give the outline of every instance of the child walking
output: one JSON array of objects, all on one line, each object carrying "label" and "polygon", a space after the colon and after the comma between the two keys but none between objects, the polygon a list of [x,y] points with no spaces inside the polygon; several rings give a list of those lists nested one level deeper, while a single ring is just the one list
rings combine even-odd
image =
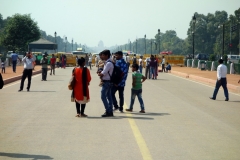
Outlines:
[{"label": "child walking", "polygon": [[142,97],[142,84],[146,79],[146,77],[141,74],[138,70],[139,69],[139,65],[137,64],[133,64],[132,67],[132,77],[133,83],[132,81],[131,97],[131,101],[129,109],[125,109],[127,110],[125,111],[132,112],[133,108],[134,100],[135,102],[135,98],[137,95],[140,105],[141,109],[140,113],[145,113],[144,103]]},{"label": "child walking", "polygon": [[2,73],[5,73],[5,61],[2,61],[1,64],[2,69]]}]

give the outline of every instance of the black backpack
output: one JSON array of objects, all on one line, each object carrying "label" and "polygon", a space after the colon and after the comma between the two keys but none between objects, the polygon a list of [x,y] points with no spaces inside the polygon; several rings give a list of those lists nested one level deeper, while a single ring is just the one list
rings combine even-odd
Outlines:
[{"label": "black backpack", "polygon": [[136,57],[134,57],[133,60],[133,64],[136,64],[137,62]]},{"label": "black backpack", "polygon": [[114,85],[118,85],[122,80],[124,76],[124,72],[122,71],[120,67],[116,66],[113,62],[110,63],[112,63],[114,67],[113,70],[112,75],[109,74],[109,71],[108,73],[110,77],[111,81],[110,79],[111,83],[113,83]]}]

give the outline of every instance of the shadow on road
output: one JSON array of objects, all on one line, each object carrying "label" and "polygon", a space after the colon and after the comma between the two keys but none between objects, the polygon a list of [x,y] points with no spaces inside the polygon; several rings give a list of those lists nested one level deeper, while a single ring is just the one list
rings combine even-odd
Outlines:
[{"label": "shadow on road", "polygon": [[31,91],[30,89],[30,92],[57,92],[55,91]]},{"label": "shadow on road", "polygon": [[115,116],[113,117],[104,117],[106,118],[100,117],[86,117],[89,119],[104,119],[102,120],[107,119],[122,119],[126,118],[131,119],[135,119],[148,120],[152,120],[155,118],[143,117],[138,117],[124,116]]},{"label": "shadow on road", "polygon": [[168,113],[153,113],[149,112],[145,113],[138,113],[130,112],[130,114],[138,115],[142,115],[145,116],[143,115],[156,116],[160,116],[171,115]]},{"label": "shadow on road", "polygon": [[43,155],[33,155],[27,154],[13,153],[8,153],[0,152],[0,157],[5,157],[18,158],[29,159],[31,158],[32,160],[47,159],[53,159],[52,157]]}]

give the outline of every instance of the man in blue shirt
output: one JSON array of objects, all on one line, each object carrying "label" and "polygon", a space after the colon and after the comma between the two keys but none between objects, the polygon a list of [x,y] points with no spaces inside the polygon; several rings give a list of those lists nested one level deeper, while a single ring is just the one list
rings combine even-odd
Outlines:
[{"label": "man in blue shirt", "polygon": [[17,73],[16,72],[17,59],[19,59],[21,61],[17,54],[16,54],[14,50],[13,53],[11,55],[12,62],[12,66],[13,72]]},{"label": "man in blue shirt", "polygon": [[[117,60],[115,65],[119,67],[120,67],[120,68],[124,74],[122,81],[116,86],[114,85],[112,88],[112,95],[113,105],[115,109],[113,110],[118,110],[118,108],[120,112],[123,112],[124,96],[124,91],[125,83],[127,78],[128,72],[128,66],[124,59],[123,60],[123,55],[122,51],[119,51],[115,53],[115,56]],[[116,91],[118,91],[119,95],[120,102],[118,107],[118,105],[115,95]]]}]

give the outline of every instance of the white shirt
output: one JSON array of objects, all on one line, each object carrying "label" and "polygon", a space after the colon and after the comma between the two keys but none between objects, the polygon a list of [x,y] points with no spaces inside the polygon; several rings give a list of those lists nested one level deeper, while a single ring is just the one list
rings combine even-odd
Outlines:
[{"label": "white shirt", "polygon": [[110,57],[105,63],[104,67],[102,72],[101,72],[103,75],[102,79],[105,80],[110,80],[110,75],[112,75],[114,67],[112,62],[111,61]]},{"label": "white shirt", "polygon": [[29,58],[25,56],[22,60],[24,63],[24,69],[33,69],[33,64],[31,63],[35,61],[35,58],[34,57],[30,58]]},{"label": "white shirt", "polygon": [[150,59],[151,58],[147,58],[145,61],[147,66],[149,65]]},{"label": "white shirt", "polygon": [[222,78],[226,78],[227,72],[227,67],[225,65],[221,64],[217,67],[217,79],[220,80]]},{"label": "white shirt", "polygon": [[142,59],[140,57],[139,62],[139,67],[141,65],[142,67]]},{"label": "white shirt", "polygon": [[129,63],[130,59],[130,57],[128,56],[126,56],[126,62]]},{"label": "white shirt", "polygon": [[162,59],[162,64],[165,64],[165,58]]},{"label": "white shirt", "polygon": [[90,55],[88,62],[92,62],[92,57]]}]

